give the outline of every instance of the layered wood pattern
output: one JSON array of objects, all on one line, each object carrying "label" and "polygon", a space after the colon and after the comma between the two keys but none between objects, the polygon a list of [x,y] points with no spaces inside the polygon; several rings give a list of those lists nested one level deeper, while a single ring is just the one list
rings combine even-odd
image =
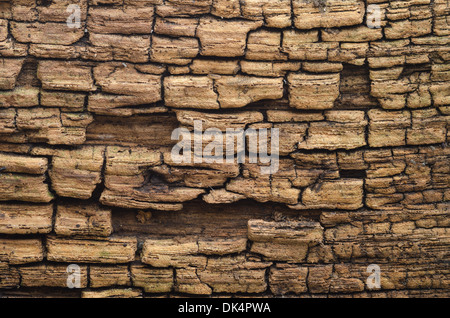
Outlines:
[{"label": "layered wood pattern", "polygon": [[[98,297],[200,296],[328,297],[450,297],[450,147],[450,1],[444,0],[327,0],[0,0],[0,294],[7,297],[41,296]],[[229,150],[231,162],[176,162],[171,155],[173,130],[183,127],[193,139],[198,120],[205,135],[202,150],[212,139],[207,130],[279,128],[279,169],[270,176],[261,172],[264,162],[239,162],[236,148]],[[381,287],[369,289],[367,267],[373,263],[381,267]],[[68,288],[71,263],[79,266],[79,288]],[[81,25],[73,27],[71,23],[69,5],[77,7]],[[379,13],[379,27],[368,27],[374,9]]]}]

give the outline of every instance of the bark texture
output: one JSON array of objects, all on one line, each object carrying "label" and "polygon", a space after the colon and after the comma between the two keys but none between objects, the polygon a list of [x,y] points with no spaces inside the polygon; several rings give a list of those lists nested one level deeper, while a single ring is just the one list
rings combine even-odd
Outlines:
[{"label": "bark texture", "polygon": [[[298,297],[450,297],[450,147],[450,2],[446,0],[397,1],[377,0],[197,0],[0,0],[0,294],[4,296],[136,297],[184,295]],[[279,170],[271,176],[261,173],[262,162],[176,163],[171,156],[173,129],[185,128],[193,138],[194,121],[201,120],[203,131],[211,127],[223,132],[228,128],[279,128]],[[370,264],[381,266],[381,288],[371,289],[366,282]],[[67,265],[79,265],[80,288],[69,289]],[[68,7],[71,3],[79,6],[80,27],[70,27]],[[380,9],[380,28],[367,27],[373,5]]]}]

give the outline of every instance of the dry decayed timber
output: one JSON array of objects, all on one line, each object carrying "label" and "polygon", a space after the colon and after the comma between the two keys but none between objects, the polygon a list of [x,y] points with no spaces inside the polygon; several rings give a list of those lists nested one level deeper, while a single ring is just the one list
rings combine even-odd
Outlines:
[{"label": "dry decayed timber", "polygon": [[[421,1],[353,0],[304,1],[300,0],[146,0],[0,1],[0,294],[10,297],[34,296],[125,297],[211,295],[215,296],[388,297],[449,297],[450,193],[450,8],[448,0]],[[196,146],[195,137],[202,133],[201,150],[224,148],[222,155],[234,156],[228,163],[195,161],[176,162],[170,153],[177,142],[171,134],[180,127]],[[269,155],[279,154],[276,171],[268,175],[261,172],[268,162],[250,162],[250,153],[266,149],[262,138],[252,145],[244,130],[268,129]],[[214,137],[233,128],[232,138],[247,140],[243,162],[238,161],[239,146]],[[80,265],[80,290],[68,290],[67,282],[69,264]],[[381,285],[373,291],[367,284],[369,264],[381,266]],[[69,3],[80,6],[80,27],[67,25]],[[379,13],[379,25],[371,27],[374,10]]]}]

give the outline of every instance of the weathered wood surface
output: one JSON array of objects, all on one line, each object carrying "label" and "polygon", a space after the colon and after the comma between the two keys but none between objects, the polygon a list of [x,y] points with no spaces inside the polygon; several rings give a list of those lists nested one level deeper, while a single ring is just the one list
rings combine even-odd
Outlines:
[{"label": "weathered wood surface", "polygon": [[[0,293],[7,297],[143,297],[151,295],[240,295],[338,297],[449,297],[450,193],[450,9],[448,0],[421,1],[353,0],[306,1],[300,0],[144,0],[0,1]],[[236,129],[234,137],[243,137],[242,129],[279,128],[279,169],[271,175],[261,173],[262,162],[178,163],[171,157],[173,129],[184,128],[194,145],[196,121],[201,121],[205,139],[199,147],[205,151],[214,136],[206,132]],[[81,290],[67,289],[67,265],[79,264]],[[371,291],[366,283],[370,263],[381,266],[381,287]],[[71,28],[67,23],[69,2],[80,7],[80,27]],[[380,9],[379,27],[368,27],[373,7]],[[232,145],[225,155],[237,155],[239,147]],[[265,148],[260,140],[255,149]],[[226,140],[214,142],[226,146]]]}]

